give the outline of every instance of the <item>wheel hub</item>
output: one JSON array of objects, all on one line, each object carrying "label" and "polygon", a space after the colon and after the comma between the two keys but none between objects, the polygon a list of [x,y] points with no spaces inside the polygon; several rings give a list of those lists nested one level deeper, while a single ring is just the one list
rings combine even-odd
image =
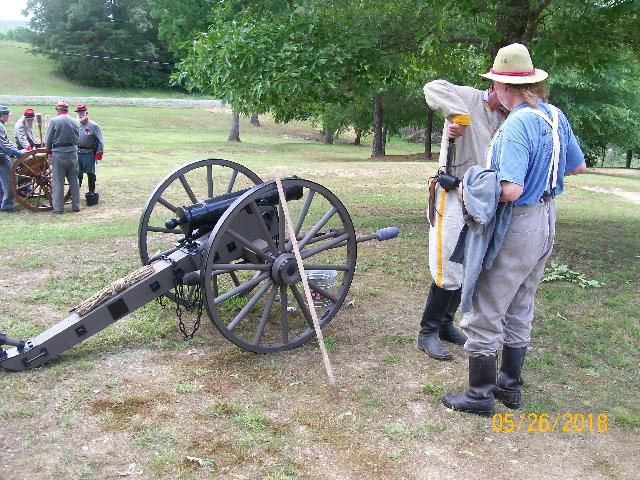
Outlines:
[{"label": "wheel hub", "polygon": [[300,275],[295,257],[292,253],[283,253],[275,260],[272,266],[271,275],[273,279],[277,284],[284,285],[292,285],[296,283],[300,280]]}]

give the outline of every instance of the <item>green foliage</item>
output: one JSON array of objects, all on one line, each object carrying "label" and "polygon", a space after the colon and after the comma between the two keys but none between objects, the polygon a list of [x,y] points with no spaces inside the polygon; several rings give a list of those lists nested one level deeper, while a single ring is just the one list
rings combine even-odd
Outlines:
[{"label": "green foliage", "polygon": [[9,29],[4,32],[0,31],[0,39],[21,42],[30,42],[33,37],[33,32],[26,28],[21,27]]},{"label": "green foliage", "polygon": [[59,72],[65,77],[74,79],[78,83],[102,87],[107,86],[118,87],[125,86],[129,88],[167,87],[169,75],[167,66],[89,57],[63,55],[58,52],[64,52],[153,61],[167,61],[170,57],[166,49],[157,39],[157,31],[148,13],[148,0],[122,0],[106,2],[102,0],[29,0],[26,9],[34,14],[30,24],[36,33],[33,37],[34,45],[57,62]]},{"label": "green foliage", "polygon": [[583,274],[572,270],[566,265],[555,262],[551,262],[551,267],[545,271],[545,275],[542,281],[547,282],[560,280],[561,281],[567,281],[579,284],[583,288],[589,287],[600,288],[606,284],[604,283],[589,279]]},{"label": "green foliage", "polygon": [[278,120],[305,119],[322,112],[326,104],[347,105],[378,78],[368,73],[375,62],[375,37],[366,31],[357,31],[350,22],[343,22],[326,11],[298,9],[278,13],[270,12],[256,19],[251,11],[243,11],[232,20],[218,19],[205,36],[196,39],[189,55],[179,64],[179,73],[174,76],[174,81],[214,96],[234,106],[234,110],[246,115],[271,111]]}]

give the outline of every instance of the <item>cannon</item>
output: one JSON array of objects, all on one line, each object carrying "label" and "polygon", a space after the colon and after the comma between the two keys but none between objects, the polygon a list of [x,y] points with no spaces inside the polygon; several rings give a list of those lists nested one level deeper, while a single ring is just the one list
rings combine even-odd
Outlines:
[{"label": "cannon", "polygon": [[[13,348],[0,349],[0,366],[8,370],[19,371],[39,366],[148,303],[162,298],[174,301],[180,327],[185,339],[193,337],[204,311],[224,337],[243,349],[258,353],[269,353],[295,348],[305,343],[315,335],[311,312],[313,308],[322,328],[336,315],[344,302],[355,272],[358,243],[376,239],[381,241],[396,237],[399,229],[392,227],[383,228],[370,235],[356,236],[352,221],[345,207],[332,192],[320,184],[297,177],[287,177],[281,181],[304,269],[312,293],[313,305],[308,304],[300,289],[301,277],[292,249],[293,242],[285,230],[284,210],[274,181],[263,181],[245,166],[224,159],[207,159],[193,162],[177,169],[165,178],[150,195],[144,207],[138,229],[138,249],[143,267],[106,287],[102,291],[73,308],[65,319],[30,340],[15,339],[0,333],[0,343]],[[184,311],[193,311],[196,318],[192,329],[186,329],[183,316]]]},{"label": "cannon", "polygon": [[[52,192],[51,187],[52,175],[50,160],[45,148],[37,148],[23,154],[13,163],[10,178],[10,187],[15,200],[23,207],[35,211],[49,211],[53,209],[51,200]],[[67,182],[65,185],[65,194],[64,201],[67,202],[70,198],[70,193]]]}]

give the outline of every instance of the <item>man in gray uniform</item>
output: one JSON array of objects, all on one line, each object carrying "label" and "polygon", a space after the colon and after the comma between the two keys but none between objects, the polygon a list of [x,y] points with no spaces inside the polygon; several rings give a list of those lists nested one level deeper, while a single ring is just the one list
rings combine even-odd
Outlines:
[{"label": "man in gray uniform", "polygon": [[81,125],[78,146],[79,173],[78,178],[80,187],[82,184],[84,173],[87,173],[89,191],[86,195],[87,206],[98,204],[98,195],[95,191],[96,179],[96,162],[102,160],[104,147],[103,136],[99,125],[95,122],[89,119],[88,110],[86,104],[79,104],[75,111]]},{"label": "man in gray uniform", "polygon": [[10,110],[5,106],[0,106],[0,211],[9,212],[13,211],[14,199],[10,189],[10,179],[12,164],[10,157],[18,157],[23,153],[18,148],[9,141],[6,130],[4,125],[9,117]]},{"label": "man in gray uniform", "polygon": [[68,182],[71,194],[72,208],[74,212],[80,211],[80,203],[78,179],[78,160],[77,147],[79,136],[80,125],[78,121],[68,115],[68,103],[60,100],[56,106],[58,116],[50,120],[46,135],[45,147],[51,155],[53,196],[52,200],[54,213],[60,214],[64,213],[64,195],[65,177]]},{"label": "man in gray uniform", "polygon": [[23,116],[16,122],[14,129],[14,134],[17,146],[21,149],[24,149],[30,151],[36,147],[36,143],[33,134],[33,128],[35,113],[33,108],[28,108],[24,110]]},{"label": "man in gray uniform", "polygon": [[[464,344],[467,338],[454,327],[453,320],[460,301],[462,278],[462,266],[449,260],[464,224],[462,206],[455,190],[446,185],[438,184],[434,190],[434,209],[436,213],[433,226],[429,229],[429,266],[433,281],[430,287],[427,301],[423,314],[417,341],[418,347],[436,360],[450,360],[453,356],[440,340],[444,340],[457,344]],[[506,114],[495,93],[491,88],[483,91],[471,87],[454,85],[444,80],[434,80],[424,86],[425,99],[430,108],[444,114],[445,121],[440,152],[440,169],[444,171],[447,163],[449,140],[455,140],[455,157],[447,172],[460,180],[471,166],[484,163],[486,148],[495,132],[503,122]]]}]

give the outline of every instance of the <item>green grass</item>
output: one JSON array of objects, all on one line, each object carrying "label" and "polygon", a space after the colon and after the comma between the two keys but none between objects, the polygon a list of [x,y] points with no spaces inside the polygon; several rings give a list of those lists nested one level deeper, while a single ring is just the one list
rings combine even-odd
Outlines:
[{"label": "green grass", "polygon": [[149,90],[143,91],[135,90],[99,88],[78,85],[63,77],[56,72],[56,66],[54,61],[44,56],[30,54],[30,44],[5,40],[0,40],[0,70],[11,73],[0,78],[0,94],[8,95],[61,96],[98,96],[131,97],[180,98],[208,98],[201,95],[193,95],[169,87],[165,90]]},{"label": "green grass", "polygon": [[[219,335],[205,317],[196,341],[182,342],[173,310],[149,303],[42,368],[19,374],[0,372],[0,415],[8,430],[32,435],[32,447],[17,449],[15,465],[29,463],[47,472],[56,461],[55,478],[75,478],[86,463],[88,476],[127,470],[105,458],[96,468],[82,456],[64,457],[62,449],[109,440],[114,458],[136,451],[137,469],[157,478],[320,478],[328,461],[344,468],[350,478],[419,478],[425,449],[431,441],[445,452],[483,451],[490,422],[444,411],[441,395],[467,385],[467,369],[462,348],[453,347],[457,360],[445,363],[429,360],[413,344],[430,279],[427,268],[426,185],[435,163],[368,160],[370,148],[341,143],[331,146],[302,138],[313,130],[306,124],[277,125],[267,118],[259,130],[241,120],[241,144],[227,143],[230,115],[202,110],[90,107],[91,117],[103,126],[107,154],[98,168],[99,206],[61,216],[23,211],[2,218],[3,233],[0,237],[0,296],[0,331],[23,337],[33,336],[64,317],[71,306],[138,267],[137,232],[139,217],[150,193],[170,171],[192,160],[213,157],[238,161],[265,179],[292,174],[318,182],[333,191],[347,208],[360,234],[383,226],[397,225],[402,232],[395,242],[359,244],[357,271],[346,303],[328,327],[325,335],[341,393],[341,406],[333,405],[315,342],[297,350],[271,355],[253,355],[234,347]],[[523,412],[607,412],[612,436],[605,442],[584,437],[562,437],[563,446],[580,452],[609,448],[616,451],[630,446],[640,427],[638,363],[640,359],[639,268],[640,209],[635,203],[617,196],[578,189],[577,184],[639,193],[640,178],[631,173],[622,177],[600,173],[568,178],[566,192],[558,198],[558,225],[553,260],[605,285],[601,288],[582,288],[573,282],[545,282],[538,291],[532,341],[523,372],[525,383]],[[387,146],[390,155],[418,154],[422,148],[393,138]],[[514,437],[493,435],[493,447],[509,453]],[[208,470],[185,460],[187,455],[212,461],[213,477],[201,472]],[[517,438],[531,452],[550,437]],[[62,445],[53,453],[41,430],[45,427]],[[548,458],[532,459],[532,468],[548,466]],[[586,465],[592,460],[583,456],[578,459]]]}]

